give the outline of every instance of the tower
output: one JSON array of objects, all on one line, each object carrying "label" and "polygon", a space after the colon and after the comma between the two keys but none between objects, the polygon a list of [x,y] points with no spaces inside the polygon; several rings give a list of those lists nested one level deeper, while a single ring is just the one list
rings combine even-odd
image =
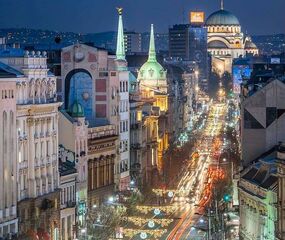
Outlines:
[{"label": "tower", "polygon": [[117,41],[116,58],[115,63],[118,77],[119,85],[119,119],[117,127],[119,134],[119,154],[115,169],[115,182],[119,190],[125,190],[129,188],[130,180],[129,167],[130,169],[130,151],[129,153],[130,146],[129,137],[130,139],[129,130],[129,86],[129,72],[127,68],[127,63],[125,57],[124,34],[123,30],[122,7],[117,8],[119,16]]}]

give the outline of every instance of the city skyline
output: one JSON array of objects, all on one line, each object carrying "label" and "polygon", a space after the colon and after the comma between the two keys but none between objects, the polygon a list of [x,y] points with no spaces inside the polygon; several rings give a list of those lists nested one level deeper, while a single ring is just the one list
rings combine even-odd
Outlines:
[{"label": "city skyline", "polygon": [[[1,5],[0,14],[0,28],[8,28],[12,27],[21,28],[44,29],[67,32],[88,33],[110,31],[116,30],[116,7],[121,5],[124,9],[124,22],[126,29],[142,32],[148,31],[149,25],[153,23],[157,32],[167,32],[168,27],[175,24],[188,22],[188,12],[197,10],[206,12],[206,16],[219,9],[219,0],[212,1],[208,0],[200,1],[191,1],[182,0],[177,3],[172,0],[163,1],[163,5],[161,0],[153,1],[148,0],[142,1],[136,1],[122,0],[124,1],[109,0],[109,5],[102,0],[93,1],[87,0],[83,2],[79,2],[74,0],[68,1],[64,0],[59,2],[49,1],[44,0],[39,2],[34,0],[26,0],[19,2],[15,0],[0,0]],[[256,0],[248,1],[242,0],[237,2],[229,1],[225,1],[225,8],[237,16],[243,27],[243,31],[253,35],[261,35],[281,33],[285,33],[285,30],[280,23],[285,21],[285,16],[281,13],[285,6],[285,2],[281,0],[275,0],[270,6],[272,11],[267,11],[268,3],[264,0]],[[9,18],[12,11],[16,17]],[[270,12],[275,12],[273,19]]]}]

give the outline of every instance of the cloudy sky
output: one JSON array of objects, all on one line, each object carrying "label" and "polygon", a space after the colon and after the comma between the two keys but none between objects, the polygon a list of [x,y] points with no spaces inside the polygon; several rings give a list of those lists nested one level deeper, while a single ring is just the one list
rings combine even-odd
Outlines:
[{"label": "cloudy sky", "polygon": [[[64,31],[70,31],[84,33],[107,31],[112,30],[116,30],[117,20],[117,15],[115,7],[120,6],[124,7],[124,22],[125,26],[128,30],[147,31],[151,23],[155,24],[156,32],[167,32],[168,27],[173,24],[180,23],[188,21],[188,12],[191,10],[201,10],[206,12],[207,16],[214,11],[218,9],[220,5],[219,0],[0,0],[0,28],[17,27],[23,27]],[[262,34],[285,33],[285,0],[225,0],[225,8],[235,14],[239,19],[242,25],[243,30],[251,34]]]}]

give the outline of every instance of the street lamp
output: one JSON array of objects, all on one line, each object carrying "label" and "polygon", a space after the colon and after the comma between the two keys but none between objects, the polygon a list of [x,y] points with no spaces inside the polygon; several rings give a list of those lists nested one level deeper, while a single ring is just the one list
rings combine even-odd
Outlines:
[{"label": "street lamp", "polygon": [[114,201],[114,197],[112,196],[108,198],[108,202],[111,203],[115,202]]}]

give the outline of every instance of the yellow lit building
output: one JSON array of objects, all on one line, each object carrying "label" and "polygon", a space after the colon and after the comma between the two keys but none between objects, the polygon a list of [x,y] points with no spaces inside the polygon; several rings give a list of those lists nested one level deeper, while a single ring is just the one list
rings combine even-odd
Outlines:
[{"label": "yellow lit building", "polygon": [[167,83],[166,72],[161,65],[157,62],[155,50],[154,35],[153,25],[151,25],[150,43],[149,52],[149,56],[147,62],[143,64],[139,71],[138,75],[138,79],[140,84],[141,96],[142,100],[144,103],[143,112],[147,118],[145,122],[147,128],[151,130],[150,138],[146,141],[151,144],[150,150],[151,161],[148,161],[149,164],[148,169],[157,169],[161,173],[163,166],[163,154],[168,148],[169,143],[168,142],[167,119],[168,105],[168,87]]}]

